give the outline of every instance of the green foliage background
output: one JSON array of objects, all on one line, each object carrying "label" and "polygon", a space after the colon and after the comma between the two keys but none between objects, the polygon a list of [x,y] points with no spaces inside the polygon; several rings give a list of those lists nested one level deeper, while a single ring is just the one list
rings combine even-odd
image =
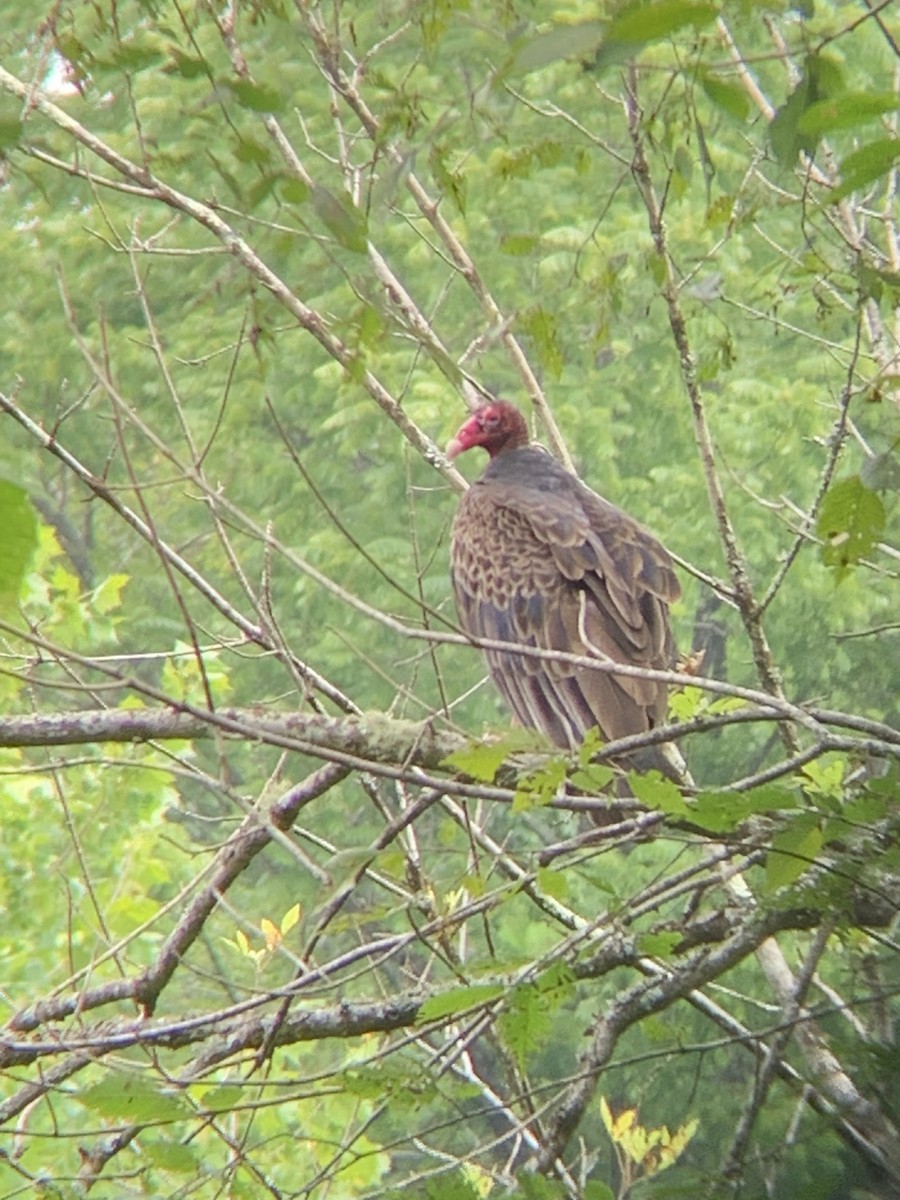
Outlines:
[{"label": "green foliage background", "polygon": [[[897,14],[848,4],[534,2],[255,3],[226,9],[129,1],[17,9],[0,35],[1,64],[147,175],[127,179],[8,87],[0,104],[0,256],[8,293],[0,311],[0,390],[154,531],[142,538],[7,414],[0,449],[5,657],[0,700],[5,714],[167,702],[388,713],[478,735],[508,726],[474,651],[408,639],[401,630],[452,626],[446,558],[455,491],[370,394],[369,371],[414,426],[441,446],[462,420],[463,375],[521,402],[542,388],[581,476],[651,526],[687,566],[675,623],[683,651],[708,641],[705,673],[751,688],[760,684],[742,619],[703,582],[729,577],[664,298],[665,271],[640,198],[623,95],[632,61],[645,140],[727,505],[787,697],[896,727],[897,306],[900,278],[895,232]],[[443,1025],[467,1050],[453,1065],[437,1033],[330,1038],[279,1048],[267,1072],[254,1073],[247,1055],[190,1080],[194,1050],[174,1051],[164,1065],[140,1048],[72,1072],[4,1142],[0,1194],[79,1194],[77,1145],[100,1145],[126,1122],[147,1127],[93,1184],[96,1195],[384,1195],[401,1188],[423,1195],[600,1196],[621,1183],[595,1104],[581,1125],[583,1185],[523,1173],[529,1149],[495,1151],[491,1090],[544,1103],[577,1070],[585,1029],[635,982],[632,968],[580,978],[564,938],[437,807],[415,823],[416,846],[384,848],[318,940],[317,918],[362,863],[403,787],[353,773],[236,881],[162,997],[156,1016],[176,1021],[286,987],[309,955],[323,962],[491,895],[490,912],[403,955],[331,974],[307,993],[311,1006],[437,989]],[[235,822],[319,765],[266,744],[223,740],[2,750],[1,896],[16,935],[0,940],[0,986],[7,1013],[149,968]],[[700,1116],[700,1129],[680,1164],[642,1183],[633,1195],[700,1194],[715,1183],[745,1099],[753,1061],[682,1004],[629,1027],[600,1086],[615,1105],[636,1104],[648,1129]],[[834,1197],[871,1184],[829,1119],[798,1110],[796,1092],[775,1086],[758,1116],[741,1194]],[[589,918],[602,910],[636,936],[653,922],[629,914],[639,887],[704,851],[675,833],[623,855],[607,845],[543,876],[542,887]],[[818,855],[839,815],[862,831],[895,812],[896,768],[867,793],[848,786],[860,756],[832,754],[749,811],[798,808],[783,849]],[[891,1008],[897,957],[842,918],[818,970],[829,988]],[[687,742],[695,777],[710,789],[762,769],[782,755],[769,725],[737,725]],[[896,1117],[896,1044],[825,1016],[846,1060]],[[224,611],[161,565],[154,538],[173,546],[227,603],[277,636],[328,688],[243,637]],[[536,807],[516,816],[499,806],[483,818],[493,837],[531,866],[545,842],[576,832],[576,819]],[[165,199],[166,188],[206,206],[313,314],[346,353],[339,363],[229,241]],[[736,1017],[755,1029],[775,1026],[756,967],[746,960],[724,975]],[[816,895],[786,869],[804,904],[845,913],[846,885],[865,874],[862,853]],[[409,180],[418,180],[475,268],[462,271]],[[423,336],[376,269],[373,246],[432,330]],[[487,1047],[472,1043],[469,1010],[492,1013]],[[267,945],[263,920],[279,926],[297,903],[301,922]],[[896,843],[879,844],[884,875],[896,868]],[[326,77],[336,62],[357,108]],[[674,896],[663,915],[676,930],[683,914]],[[785,939],[798,962],[811,934]],[[4,1095],[15,1096],[25,1077],[10,1070]],[[115,665],[115,687],[88,660]]]}]

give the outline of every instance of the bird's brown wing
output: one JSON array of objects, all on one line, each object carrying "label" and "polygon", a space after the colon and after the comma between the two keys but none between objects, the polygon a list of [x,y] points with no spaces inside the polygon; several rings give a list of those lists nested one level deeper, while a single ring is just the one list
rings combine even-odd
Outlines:
[{"label": "bird's brown wing", "polygon": [[[656,668],[668,668],[674,655],[666,605],[680,593],[669,556],[655,538],[625,514],[573,479],[563,487],[549,491],[508,482],[482,481],[471,488],[462,501],[454,528],[452,554],[454,587],[461,624],[471,635]],[[592,726],[599,726],[607,740],[645,731],[665,716],[667,690],[664,684],[613,675],[583,667],[495,650],[485,652],[493,680],[522,724],[542,729],[556,745],[574,748]]]}]

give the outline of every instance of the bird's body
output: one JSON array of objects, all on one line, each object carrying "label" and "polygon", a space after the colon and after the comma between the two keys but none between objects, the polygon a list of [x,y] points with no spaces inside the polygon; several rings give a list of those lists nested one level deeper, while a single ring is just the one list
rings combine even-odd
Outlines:
[{"label": "bird's body", "polygon": [[[485,471],[463,497],[454,523],[451,542],[452,577],[460,623],[470,636],[665,671],[673,665],[674,649],[667,608],[681,593],[670,557],[657,539],[627,514],[592,491],[543,450],[530,444],[523,416],[512,406],[497,400],[483,407],[463,426],[449,448],[451,455],[481,444],[492,457]],[[492,680],[521,723],[544,732],[556,746],[574,750],[593,726],[608,740],[648,731],[664,721],[667,705],[666,682],[619,675],[569,663],[496,649],[484,650]],[[666,765],[651,752],[633,762],[642,768]]]}]

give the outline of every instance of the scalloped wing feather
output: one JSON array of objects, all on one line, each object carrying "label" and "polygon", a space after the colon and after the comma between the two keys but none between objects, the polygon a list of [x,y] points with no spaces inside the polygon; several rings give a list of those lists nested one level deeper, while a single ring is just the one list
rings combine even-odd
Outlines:
[{"label": "scalloped wing feather", "polygon": [[[669,668],[675,656],[666,606],[681,593],[670,558],[658,541],[629,516],[588,489],[540,451],[529,449],[499,457],[461,501],[452,536],[453,581],[461,625],[472,636],[519,643],[525,648],[555,650],[646,667]],[[521,723],[543,730],[559,747],[574,748],[592,726],[598,726],[607,739],[645,731],[664,719],[667,701],[666,685],[511,652],[485,651],[492,679]],[[510,471],[516,458],[539,468],[539,487]]]}]

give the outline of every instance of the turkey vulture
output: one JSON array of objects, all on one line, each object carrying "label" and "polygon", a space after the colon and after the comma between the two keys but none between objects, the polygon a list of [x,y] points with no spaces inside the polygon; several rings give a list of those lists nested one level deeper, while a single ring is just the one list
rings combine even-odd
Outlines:
[{"label": "turkey vulture", "polygon": [[[483,447],[491,458],[485,471],[463,496],[451,531],[452,580],[461,625],[468,635],[657,669],[671,669],[675,656],[667,606],[681,595],[671,558],[658,540],[627,514],[598,495],[530,440],[524,416],[511,404],[496,399],[477,408],[446,448],[450,459],[473,447]],[[667,684],[495,649],[483,651],[494,683],[522,725],[543,731],[556,746],[574,750],[593,726],[608,740],[644,732],[664,721],[667,707]],[[630,766],[674,773],[664,751],[652,747],[628,760]]]}]

